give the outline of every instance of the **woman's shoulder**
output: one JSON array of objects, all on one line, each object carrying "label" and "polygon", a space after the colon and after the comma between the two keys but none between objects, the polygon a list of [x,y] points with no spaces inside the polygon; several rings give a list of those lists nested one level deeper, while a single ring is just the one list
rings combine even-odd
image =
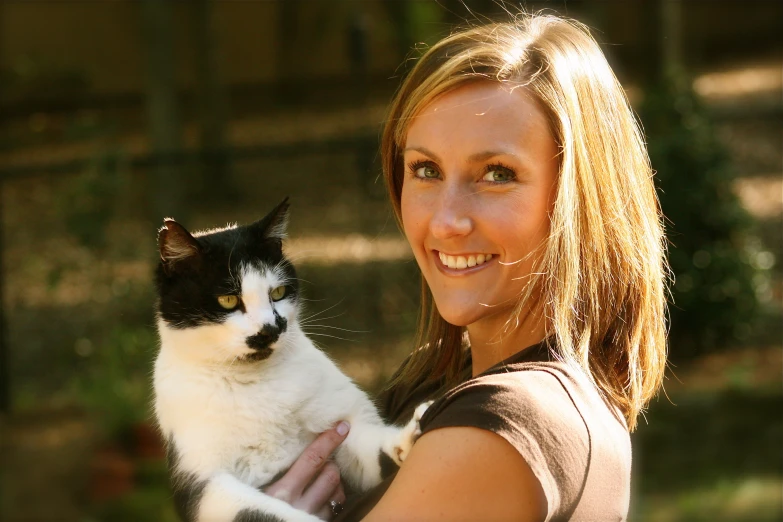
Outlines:
[{"label": "woman's shoulder", "polygon": [[[574,514],[583,501],[589,505],[622,497],[615,512],[626,510],[630,483],[630,438],[622,415],[602,399],[596,388],[581,371],[561,362],[551,360],[501,365],[448,391],[430,407],[421,421],[422,433],[450,427],[476,427],[496,433],[510,443],[524,458],[541,484],[546,496],[551,514]],[[600,481],[606,481],[612,492],[600,485]]]},{"label": "woman's shoulder", "polygon": [[423,424],[439,423],[447,417],[480,415],[486,413],[502,417],[512,423],[524,419],[528,425],[534,420],[563,427],[569,424],[578,435],[587,436],[586,427],[590,425],[592,416],[600,416],[603,423],[609,418],[614,420],[620,428],[627,432],[624,420],[618,409],[603,400],[597,388],[580,370],[562,362],[552,361],[537,361],[502,365],[469,380],[445,392],[427,412],[422,420]]},{"label": "woman's shoulder", "polygon": [[499,434],[528,458],[544,464],[549,460],[549,453],[569,456],[567,460],[581,468],[586,467],[589,451],[589,412],[579,397],[585,393],[578,389],[582,384],[562,363],[538,362],[510,366],[494,372],[477,376],[448,391],[431,405],[421,420],[421,428],[423,433],[446,427],[467,426],[482,428]]}]

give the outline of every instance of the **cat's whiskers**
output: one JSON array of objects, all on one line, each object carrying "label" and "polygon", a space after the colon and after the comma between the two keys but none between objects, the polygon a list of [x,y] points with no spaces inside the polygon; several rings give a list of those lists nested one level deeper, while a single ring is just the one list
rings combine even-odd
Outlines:
[{"label": "cat's whiskers", "polygon": [[320,333],[310,332],[306,332],[308,336],[318,336],[332,338],[341,340],[349,342],[358,342],[357,340],[344,338],[342,337],[336,336]]},{"label": "cat's whiskers", "polygon": [[322,328],[338,330],[347,332],[356,333],[371,333],[371,331],[361,330],[353,330],[340,327],[333,326],[320,324],[309,324],[307,328]]},{"label": "cat's whiskers", "polygon": [[320,299],[310,299],[302,297],[298,297],[299,302],[300,301],[309,302],[322,302],[326,300],[326,298]]},{"label": "cat's whiskers", "polygon": [[331,316],[315,318],[311,318],[310,320],[300,320],[299,323],[301,325],[309,325],[314,324],[314,321],[322,321],[329,320],[341,317],[346,314],[345,313],[345,312],[339,314]]},{"label": "cat's whiskers", "polygon": [[303,259],[316,257],[322,254],[322,252],[318,250],[301,250],[292,255],[286,253],[286,259],[291,262],[297,262]]},{"label": "cat's whiskers", "polygon": [[237,276],[237,274],[232,271],[230,267],[229,268],[229,276],[234,286],[235,291],[240,295],[242,287],[241,278]]},{"label": "cat's whiskers", "polygon": [[287,337],[286,337],[283,342],[281,347],[280,347],[283,352],[287,351],[291,352],[294,348],[296,344],[292,341]]},{"label": "cat's whiskers", "polygon": [[321,315],[341,304],[344,300],[345,299],[342,299],[333,305],[319,312],[310,315],[301,319],[300,323],[303,323]]},{"label": "cat's whiskers", "polygon": [[234,356],[232,360],[229,364],[229,367],[228,365],[229,370],[233,367],[234,363],[235,363],[239,360],[241,356],[238,354]]},{"label": "cat's whiskers", "polygon": [[[236,281],[236,279],[231,269],[231,259],[235,249],[239,240],[238,236],[234,241],[228,255],[227,267],[229,272],[229,275],[232,280]],[[241,284],[240,287],[241,289]]]}]

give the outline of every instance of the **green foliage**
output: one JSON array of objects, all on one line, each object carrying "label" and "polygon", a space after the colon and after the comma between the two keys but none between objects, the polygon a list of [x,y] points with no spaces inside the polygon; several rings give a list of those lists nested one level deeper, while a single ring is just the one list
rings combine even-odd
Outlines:
[{"label": "green foliage", "polygon": [[18,103],[28,100],[45,100],[71,98],[85,94],[89,88],[89,80],[83,71],[67,67],[54,61],[31,55],[21,55],[13,58],[6,68],[0,70],[0,100],[8,104]]},{"label": "green foliage", "polygon": [[107,225],[116,212],[120,201],[129,186],[126,157],[120,150],[107,150],[96,156],[87,170],[77,176],[61,196],[59,201],[65,224],[69,233],[73,234],[83,245],[91,247],[102,247],[106,240],[105,233]]},{"label": "green foliage", "polygon": [[136,486],[130,494],[121,497],[92,507],[90,516],[84,522],[97,522],[101,521],[122,522],[154,521],[159,522],[177,522],[179,519],[175,512],[171,490],[169,486],[168,471],[164,461],[150,461],[139,463],[135,474]]},{"label": "green foliage", "polygon": [[104,341],[93,346],[89,341],[85,340],[77,347],[87,359],[87,366],[74,380],[72,384],[74,392],[86,409],[93,415],[104,434],[117,440],[127,436],[131,425],[151,419],[150,400],[151,387],[150,378],[155,347],[157,342],[154,329],[146,327],[140,328],[117,328],[111,331]]},{"label": "green foliage", "polygon": [[415,2],[408,2],[407,8],[411,34],[415,44],[423,43],[427,45],[432,45],[445,36],[446,27],[442,21],[444,13],[442,8],[439,4],[432,2]]},{"label": "green foliage", "polygon": [[638,495],[632,496],[632,506],[637,516],[630,516],[631,520],[678,522],[705,521],[721,522],[762,521],[780,521],[783,479],[780,473],[780,463],[783,459],[783,447],[780,443],[783,432],[783,419],[779,414],[783,405],[783,397],[777,385],[773,391],[739,387],[715,392],[696,392],[688,390],[673,397],[674,405],[663,397],[652,403],[648,414],[650,425],[644,424],[633,435],[635,486]]},{"label": "green foliage", "polygon": [[656,173],[660,199],[666,221],[670,261],[675,280],[672,290],[671,323],[672,356],[690,356],[713,348],[747,340],[761,311],[755,288],[765,276],[758,266],[760,243],[754,235],[753,220],[741,205],[731,186],[736,174],[725,149],[719,142],[709,118],[693,92],[672,81],[666,85],[651,89],[646,95],[640,114],[648,138],[651,161]]}]

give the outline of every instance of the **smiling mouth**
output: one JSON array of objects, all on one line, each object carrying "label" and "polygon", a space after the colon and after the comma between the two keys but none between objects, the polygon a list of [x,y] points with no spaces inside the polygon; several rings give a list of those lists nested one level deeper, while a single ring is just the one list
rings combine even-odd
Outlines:
[{"label": "smiling mouth", "polygon": [[437,252],[439,258],[443,267],[455,270],[463,270],[482,265],[489,261],[493,258],[493,254],[474,254],[453,256],[442,252]]}]

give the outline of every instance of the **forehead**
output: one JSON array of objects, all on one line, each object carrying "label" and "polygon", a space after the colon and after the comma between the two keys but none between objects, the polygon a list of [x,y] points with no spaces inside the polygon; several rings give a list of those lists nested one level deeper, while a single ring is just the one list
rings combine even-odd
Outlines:
[{"label": "forehead", "polygon": [[422,108],[409,124],[404,148],[421,146],[445,149],[449,152],[474,152],[478,150],[493,150],[499,148],[515,151],[545,149],[549,151],[554,143],[547,118],[536,99],[523,87],[514,88],[497,82],[482,81],[464,85],[437,97]]},{"label": "forehead", "polygon": [[206,248],[207,256],[211,258],[216,262],[221,262],[232,269],[249,262],[258,260],[268,264],[278,263],[282,258],[282,251],[278,242],[268,240],[254,235],[245,227],[238,227],[198,236],[198,241]]},{"label": "forehead", "polygon": [[279,286],[286,283],[289,278],[282,266],[260,266],[257,264],[244,264],[241,268],[242,291],[253,291],[258,290],[265,291],[271,288]]}]

